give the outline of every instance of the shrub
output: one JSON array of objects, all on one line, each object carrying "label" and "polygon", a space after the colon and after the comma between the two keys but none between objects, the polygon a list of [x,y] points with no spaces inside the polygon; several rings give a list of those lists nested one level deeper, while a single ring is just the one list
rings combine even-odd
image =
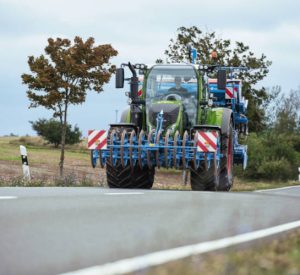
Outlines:
[{"label": "shrub", "polygon": [[258,135],[254,133],[250,134],[247,141],[248,147],[248,166],[245,172],[242,175],[238,169],[237,172],[238,175],[246,178],[253,179],[280,180],[292,180],[297,179],[298,173],[298,166],[300,166],[299,137],[299,135],[285,134],[279,134],[274,130]]},{"label": "shrub", "polygon": [[[60,145],[61,141],[61,124],[59,121],[52,118],[48,120],[44,119],[40,119],[35,122],[30,122],[32,125],[33,130],[35,130],[39,136],[41,136],[50,143],[57,147]],[[67,126],[66,133],[66,144],[75,144],[80,142],[80,139],[82,134],[77,126],[75,125],[73,130],[72,131],[72,127],[69,123]]]}]

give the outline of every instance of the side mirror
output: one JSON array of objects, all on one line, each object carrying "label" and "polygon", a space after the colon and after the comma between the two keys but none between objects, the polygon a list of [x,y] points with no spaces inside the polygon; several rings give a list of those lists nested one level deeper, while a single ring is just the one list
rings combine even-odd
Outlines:
[{"label": "side mirror", "polygon": [[217,85],[219,90],[225,90],[226,88],[226,70],[224,70],[220,69],[219,71],[218,69],[217,76]]},{"label": "side mirror", "polygon": [[123,88],[124,86],[124,68],[117,68],[116,73],[116,88]]}]

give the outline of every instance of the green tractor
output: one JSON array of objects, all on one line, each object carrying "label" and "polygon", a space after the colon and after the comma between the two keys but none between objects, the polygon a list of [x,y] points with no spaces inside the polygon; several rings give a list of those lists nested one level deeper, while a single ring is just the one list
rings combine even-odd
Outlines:
[{"label": "green tractor", "polygon": [[[110,188],[152,188],[156,167],[172,168],[190,171],[190,181],[192,190],[229,191],[233,183],[233,163],[242,163],[245,169],[247,162],[247,147],[239,144],[237,140],[240,129],[247,129],[246,103],[241,96],[239,89],[241,84],[238,80],[225,78],[228,70],[236,70],[242,68],[225,68],[220,66],[187,64],[158,64],[148,68],[145,64],[123,64],[116,70],[116,88],[123,88],[125,80],[129,81],[130,87],[129,98],[130,108],[122,113],[121,120],[119,124],[111,124],[108,131],[102,131],[102,137],[94,147],[90,146],[92,165],[96,165],[98,158],[102,167],[106,166],[107,181]],[[130,69],[132,77],[125,79],[125,68]],[[211,74],[217,75],[216,79],[211,81],[207,78]],[[94,133],[89,139],[90,145],[96,140]],[[227,90],[232,92],[232,99],[225,94]]]}]

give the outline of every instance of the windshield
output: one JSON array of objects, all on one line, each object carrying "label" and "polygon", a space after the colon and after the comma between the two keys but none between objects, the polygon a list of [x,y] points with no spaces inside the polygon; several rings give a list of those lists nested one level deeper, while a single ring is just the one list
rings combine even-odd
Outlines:
[{"label": "windshield", "polygon": [[[156,99],[166,99],[165,97],[169,94],[174,94],[183,97],[197,96],[197,78],[196,73],[193,67],[188,65],[184,66],[180,65],[158,65],[152,69],[148,77],[147,84],[147,90],[146,92],[147,98]],[[176,99],[179,100],[178,96]]]},{"label": "windshield", "polygon": [[[198,83],[195,69],[189,65],[174,65],[157,65],[151,70],[148,76],[146,86],[146,105],[148,117],[151,117],[149,109],[151,114],[156,110],[158,113],[161,109],[160,104],[165,104],[163,110],[167,119],[168,116],[168,112],[172,112],[169,109],[171,104],[181,105],[183,108],[183,115],[186,123],[189,127],[195,125],[197,112],[197,91]],[[154,115],[153,115],[153,120],[155,120]],[[169,107],[165,105],[169,105]]]}]

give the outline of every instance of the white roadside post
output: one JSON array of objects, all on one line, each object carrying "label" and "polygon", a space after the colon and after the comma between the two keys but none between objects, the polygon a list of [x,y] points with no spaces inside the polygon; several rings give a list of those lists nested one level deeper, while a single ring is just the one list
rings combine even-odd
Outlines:
[{"label": "white roadside post", "polygon": [[299,177],[298,175],[298,180],[300,183],[300,167],[298,167]]},{"label": "white roadside post", "polygon": [[24,179],[30,180],[31,179],[30,176],[29,163],[28,165],[27,151],[25,146],[21,145],[20,148],[21,158],[22,162],[23,174]]}]

